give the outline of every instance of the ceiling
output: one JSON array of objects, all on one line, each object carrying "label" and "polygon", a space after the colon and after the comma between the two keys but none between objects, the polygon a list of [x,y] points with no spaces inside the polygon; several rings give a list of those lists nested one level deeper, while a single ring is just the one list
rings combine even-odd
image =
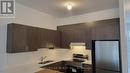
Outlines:
[{"label": "ceiling", "polygon": [[[62,18],[63,17],[67,17],[77,15],[83,14],[91,12],[95,12],[96,11],[108,9],[115,8],[119,8],[119,0],[18,0],[15,2],[17,2],[26,6],[28,6],[35,9],[39,10],[39,11],[47,13],[54,16]],[[70,11],[67,10],[64,5],[65,5],[66,2],[72,2],[73,4],[73,9]]]}]

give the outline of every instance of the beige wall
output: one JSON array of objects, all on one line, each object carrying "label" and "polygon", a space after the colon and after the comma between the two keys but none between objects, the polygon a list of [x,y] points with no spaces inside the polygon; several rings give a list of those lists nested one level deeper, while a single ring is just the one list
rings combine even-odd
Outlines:
[{"label": "beige wall", "polygon": [[14,20],[13,18],[13,22],[20,23],[22,24],[34,26],[44,28],[52,29],[56,29],[57,25],[58,25],[57,20],[57,18],[50,15],[36,10],[25,6],[18,3],[16,3],[16,12],[15,16],[16,15]]},{"label": "beige wall", "polygon": [[[33,58],[34,54],[33,56],[33,53],[16,54],[7,54],[6,52],[6,48],[7,32],[7,24],[10,23],[15,22],[13,23],[18,23],[28,25],[39,27],[44,28],[53,29],[55,30],[58,23],[56,22],[57,20],[58,19],[54,17],[47,14],[43,13],[40,12],[25,6],[20,4],[16,3],[16,15],[14,19],[12,18],[8,19],[10,18],[0,18],[0,67],[1,65],[0,70],[5,68],[8,67],[13,66],[14,62],[16,66],[17,65],[20,64],[29,63],[22,60],[26,60],[27,62],[26,57],[32,57],[27,59],[29,59],[29,60]],[[25,59],[24,57],[25,55]],[[20,62],[17,62],[18,61]]]}]

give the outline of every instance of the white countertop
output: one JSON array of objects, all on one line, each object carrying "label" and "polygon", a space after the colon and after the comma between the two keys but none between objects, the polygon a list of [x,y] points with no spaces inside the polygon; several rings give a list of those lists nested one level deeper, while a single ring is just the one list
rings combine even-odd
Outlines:
[{"label": "white countertop", "polygon": [[41,70],[42,70],[44,69],[39,67],[44,66],[57,62],[61,61],[59,60],[60,61],[55,61],[50,63],[44,64],[38,64],[38,62],[30,64],[27,64],[15,67],[2,70],[0,70],[0,73],[33,73],[37,72]]},{"label": "white countertop", "polygon": [[[44,66],[57,62],[62,61],[72,61],[70,60],[54,60],[56,61],[45,64],[38,64],[38,62],[24,65],[11,68],[5,69],[0,71],[0,73],[33,73],[37,72],[41,70],[45,70],[44,69],[39,67]],[[87,61],[83,63],[87,64],[91,64],[91,62],[89,61]]]}]

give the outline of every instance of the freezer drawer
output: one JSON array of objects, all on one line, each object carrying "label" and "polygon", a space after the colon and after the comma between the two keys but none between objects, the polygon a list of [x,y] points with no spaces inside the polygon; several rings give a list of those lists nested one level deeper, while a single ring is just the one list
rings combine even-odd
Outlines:
[{"label": "freezer drawer", "polygon": [[117,71],[115,71],[105,70],[101,69],[96,69],[96,73],[121,73]]}]

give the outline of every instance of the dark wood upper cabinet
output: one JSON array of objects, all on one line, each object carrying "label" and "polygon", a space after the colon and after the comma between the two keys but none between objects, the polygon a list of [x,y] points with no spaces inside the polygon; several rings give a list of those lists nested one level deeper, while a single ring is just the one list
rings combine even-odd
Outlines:
[{"label": "dark wood upper cabinet", "polygon": [[59,32],[55,30],[51,30],[42,28],[35,27],[23,25],[14,23],[10,23],[9,25],[8,23],[7,30],[7,53],[15,53],[22,52],[35,51],[39,48],[47,48],[49,44],[50,45],[54,45],[54,47],[59,47],[60,39],[59,34],[60,34]]},{"label": "dark wood upper cabinet", "polygon": [[120,24],[119,26],[120,22],[119,24],[119,19],[109,19],[111,20],[107,20],[99,21],[95,22],[94,25],[91,30],[92,32],[91,37],[92,35],[92,40],[116,40],[114,39],[119,40],[120,39],[120,35],[119,37],[120,31],[120,26],[119,28]]},{"label": "dark wood upper cabinet", "polygon": [[36,51],[37,49],[37,44],[36,46],[37,41],[36,34],[37,33],[33,27],[25,26],[26,25],[21,25],[13,23],[9,24],[8,23],[7,30],[7,52],[10,53],[26,52],[29,51]]},{"label": "dark wood upper cabinet", "polygon": [[90,44],[91,37],[90,34],[91,32],[89,27],[86,27],[88,26],[84,23],[79,23],[81,24],[68,25],[62,26],[58,26],[58,29],[61,33],[61,47],[64,48],[69,48],[70,43],[73,42],[85,42],[87,47],[87,48],[92,47],[88,44]]},{"label": "dark wood upper cabinet", "polygon": [[53,30],[40,28],[39,31],[40,36],[40,40],[41,44],[40,42],[40,48],[48,48],[50,45],[56,47],[60,47],[60,32],[56,31],[58,30]]},{"label": "dark wood upper cabinet", "polygon": [[114,18],[116,19],[103,20],[90,23],[81,23],[72,25],[68,25],[58,26],[57,29],[59,30],[53,30],[42,28],[34,27],[23,25],[18,24],[14,23],[8,24],[7,29],[7,52],[10,53],[26,52],[29,51],[35,51],[39,48],[47,48],[51,46],[57,47],[60,48],[69,48],[70,43],[73,42],[85,42],[88,49],[91,49],[92,44],[92,40],[120,40],[120,35],[119,18]]},{"label": "dark wood upper cabinet", "polygon": [[86,43],[86,47],[89,49],[91,49],[92,43],[91,45],[92,40],[110,40],[117,39],[115,40],[119,39],[118,40],[120,39],[119,35],[120,31],[119,28],[120,30],[119,23],[119,19],[117,18],[115,19],[104,20],[93,22],[83,23],[68,25],[58,26],[58,31],[62,32],[61,33],[61,47],[64,48],[69,48],[70,43],[73,42],[84,42]]},{"label": "dark wood upper cabinet", "polygon": [[27,30],[27,41],[26,39],[27,43],[28,46],[26,47],[29,48],[29,51],[36,51],[39,47],[40,41],[39,43],[40,40],[39,39],[38,28],[33,27],[29,27],[25,30]]}]

